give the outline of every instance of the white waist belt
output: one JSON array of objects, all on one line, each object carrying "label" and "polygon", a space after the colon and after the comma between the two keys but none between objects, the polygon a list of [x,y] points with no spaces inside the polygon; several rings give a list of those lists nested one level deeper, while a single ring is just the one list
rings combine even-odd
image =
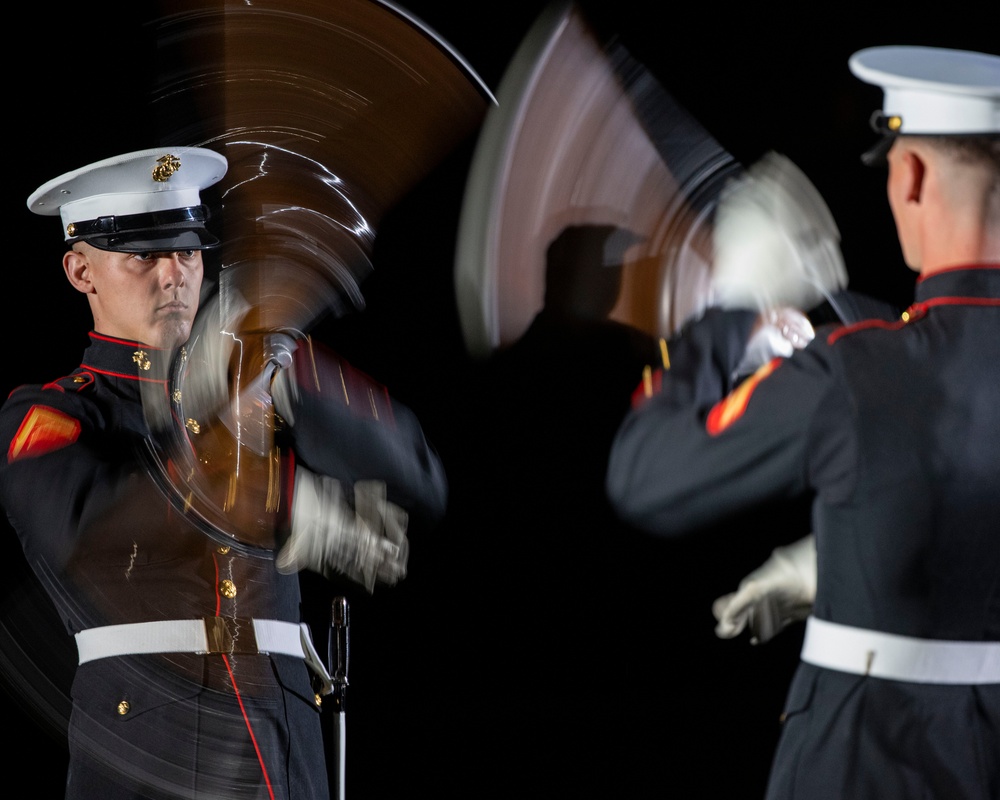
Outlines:
[{"label": "white waist belt", "polygon": [[893,680],[933,684],[977,684],[1000,683],[1000,642],[929,640],[851,627],[818,619],[810,616],[807,621],[801,656],[802,661],[833,670]]},{"label": "white waist belt", "polygon": [[238,619],[218,617],[208,617],[203,619],[167,620],[105,626],[83,630],[75,635],[80,664],[96,659],[124,655],[165,653],[241,653],[282,654],[305,658],[311,643],[307,626],[294,623],[265,619]]}]

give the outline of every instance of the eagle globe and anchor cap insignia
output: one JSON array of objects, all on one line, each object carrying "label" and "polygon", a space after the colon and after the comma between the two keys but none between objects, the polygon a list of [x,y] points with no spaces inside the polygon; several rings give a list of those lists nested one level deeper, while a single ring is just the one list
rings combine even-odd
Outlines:
[{"label": "eagle globe and anchor cap insignia", "polygon": [[158,159],[157,163],[152,172],[152,177],[155,182],[167,182],[181,167],[181,162],[179,158],[171,154],[167,154]]}]

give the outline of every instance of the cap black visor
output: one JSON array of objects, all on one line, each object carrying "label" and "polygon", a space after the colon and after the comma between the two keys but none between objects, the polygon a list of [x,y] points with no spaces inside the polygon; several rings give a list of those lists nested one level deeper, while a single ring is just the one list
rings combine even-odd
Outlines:
[{"label": "cap black visor", "polygon": [[143,232],[139,231],[109,236],[81,237],[74,241],[85,241],[96,248],[114,252],[137,253],[167,252],[209,249],[218,246],[219,240],[205,229],[169,232],[161,230]]}]

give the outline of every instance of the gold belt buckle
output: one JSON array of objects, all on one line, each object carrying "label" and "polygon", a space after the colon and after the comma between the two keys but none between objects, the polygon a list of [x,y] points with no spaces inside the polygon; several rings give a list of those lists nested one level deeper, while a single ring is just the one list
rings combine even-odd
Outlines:
[{"label": "gold belt buckle", "polygon": [[252,619],[234,618],[216,616],[204,618],[204,623],[208,648],[207,653],[230,653],[255,654],[259,652]]}]

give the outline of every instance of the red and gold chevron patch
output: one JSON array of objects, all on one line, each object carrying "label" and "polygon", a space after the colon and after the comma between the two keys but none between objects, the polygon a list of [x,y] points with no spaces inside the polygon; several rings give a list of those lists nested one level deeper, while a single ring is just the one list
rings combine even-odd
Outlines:
[{"label": "red and gold chevron patch", "polygon": [[75,442],[80,432],[80,425],[79,421],[58,410],[42,405],[35,405],[27,413],[11,443],[7,456],[8,464],[23,458],[35,457],[48,453]]},{"label": "red and gold chevron patch", "polygon": [[717,403],[711,410],[706,421],[706,431],[713,436],[720,434],[743,415],[752,394],[761,381],[773,372],[781,362],[781,358],[776,357],[760,367],[754,374],[750,376],[728,395]]}]

